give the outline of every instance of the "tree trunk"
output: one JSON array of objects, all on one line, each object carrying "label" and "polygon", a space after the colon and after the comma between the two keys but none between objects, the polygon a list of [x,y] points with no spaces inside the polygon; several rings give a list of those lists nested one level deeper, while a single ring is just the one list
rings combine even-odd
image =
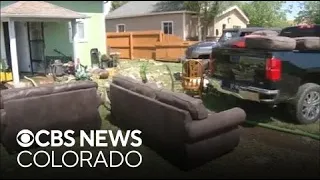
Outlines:
[{"label": "tree trunk", "polygon": [[215,28],[215,19],[213,19],[211,24],[212,24],[213,35],[212,35],[215,40],[217,35],[214,33],[216,33]]},{"label": "tree trunk", "polygon": [[202,38],[203,36],[203,40],[206,40],[208,33],[208,26],[210,25],[206,24],[202,27],[204,28]]},{"label": "tree trunk", "polygon": [[201,24],[201,20],[199,15],[198,17],[197,27],[198,29],[198,41],[201,41],[202,39],[202,35]]}]

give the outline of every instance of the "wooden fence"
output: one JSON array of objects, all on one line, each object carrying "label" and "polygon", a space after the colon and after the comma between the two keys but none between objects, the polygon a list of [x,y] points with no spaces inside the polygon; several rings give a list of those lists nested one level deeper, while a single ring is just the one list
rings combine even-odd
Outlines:
[{"label": "wooden fence", "polygon": [[116,51],[120,52],[120,58],[125,59],[152,59],[162,61],[177,61],[180,57],[184,56],[186,48],[196,41],[184,41],[179,37],[172,35],[167,35],[160,31],[134,31],[136,32],[107,33],[107,47],[109,47]]}]

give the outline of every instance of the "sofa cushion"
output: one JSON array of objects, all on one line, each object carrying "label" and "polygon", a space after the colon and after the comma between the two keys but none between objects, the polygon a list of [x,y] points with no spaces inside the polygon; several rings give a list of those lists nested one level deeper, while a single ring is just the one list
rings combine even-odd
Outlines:
[{"label": "sofa cushion", "polygon": [[158,89],[158,88],[151,84],[141,84],[143,83],[139,84],[136,87],[135,92],[136,92],[147,97],[153,98],[153,100],[156,96],[156,92]]},{"label": "sofa cushion", "polygon": [[121,75],[116,75],[115,77],[114,75],[112,82],[117,85],[126,89],[130,90],[135,91],[136,87],[136,86],[141,83],[139,83],[135,80],[129,77]]},{"label": "sofa cushion", "polygon": [[320,37],[297,37],[299,38],[294,38],[296,41],[296,49],[299,50],[320,50]]},{"label": "sofa cushion", "polygon": [[251,34],[251,35],[255,35],[268,36],[277,36],[279,33],[277,31],[267,30],[258,30],[260,31],[256,31],[252,33]]},{"label": "sofa cushion", "polygon": [[49,95],[63,92],[67,92],[76,90],[92,88],[97,88],[97,83],[90,81],[76,81],[76,82],[61,84],[50,84],[38,87],[32,87],[18,88],[2,90],[1,93],[1,98],[0,107],[3,108],[3,104],[7,101],[16,99],[20,99],[30,97],[34,97],[38,96]]},{"label": "sofa cushion", "polygon": [[146,96],[146,97],[155,98],[156,94],[155,93],[158,89],[155,84],[147,83],[145,84],[126,76],[120,75],[116,75],[113,79],[113,83],[120,86],[124,88],[140,94]]},{"label": "sofa cushion", "polygon": [[256,36],[252,37],[246,37],[245,40],[245,44],[247,48],[253,49],[272,50],[294,50],[296,46],[296,42],[293,38],[278,36]]},{"label": "sofa cushion", "polygon": [[188,111],[193,119],[195,120],[199,120],[204,119],[208,117],[208,112],[206,108],[203,104],[202,100],[191,97],[183,93],[178,93],[172,92],[168,90],[158,90],[160,91],[156,91],[156,99],[161,102],[171,105],[184,110]]}]

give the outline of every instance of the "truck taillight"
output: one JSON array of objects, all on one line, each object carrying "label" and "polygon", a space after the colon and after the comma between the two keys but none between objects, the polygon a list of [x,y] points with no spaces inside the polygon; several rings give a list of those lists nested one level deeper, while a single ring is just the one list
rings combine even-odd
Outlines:
[{"label": "truck taillight", "polygon": [[266,64],[266,79],[269,80],[273,81],[277,81],[281,79],[282,63],[280,59],[274,58],[269,58],[271,59],[267,59]]}]

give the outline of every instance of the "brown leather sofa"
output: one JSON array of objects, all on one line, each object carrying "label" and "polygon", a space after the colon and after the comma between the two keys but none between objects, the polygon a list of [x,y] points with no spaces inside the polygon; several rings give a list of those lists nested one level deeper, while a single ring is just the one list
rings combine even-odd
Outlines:
[{"label": "brown leather sofa", "polygon": [[98,106],[100,105],[100,100],[97,94],[97,84],[89,81],[79,81],[79,82],[57,85],[48,85],[40,87],[35,87],[11,89],[1,90],[1,101],[0,105],[1,109],[1,142],[9,153],[14,153],[21,150],[16,140],[16,137],[19,131],[23,129],[28,129],[35,133],[41,129],[50,130],[60,130],[64,131],[70,129],[76,132],[75,136],[78,135],[79,130],[93,130],[101,128],[101,121],[98,110]]},{"label": "brown leather sofa", "polygon": [[110,94],[112,123],[123,129],[138,129],[142,131],[142,137],[143,143],[153,149],[160,155],[176,166],[183,170],[188,170],[204,164],[231,151],[238,145],[240,138],[240,134],[238,126],[245,121],[246,114],[241,108],[234,108],[219,113],[211,112],[203,105],[202,100],[196,99],[182,93],[171,92],[167,90],[159,89],[153,85],[147,84],[143,84],[127,77],[118,75],[114,77],[110,87]]}]

